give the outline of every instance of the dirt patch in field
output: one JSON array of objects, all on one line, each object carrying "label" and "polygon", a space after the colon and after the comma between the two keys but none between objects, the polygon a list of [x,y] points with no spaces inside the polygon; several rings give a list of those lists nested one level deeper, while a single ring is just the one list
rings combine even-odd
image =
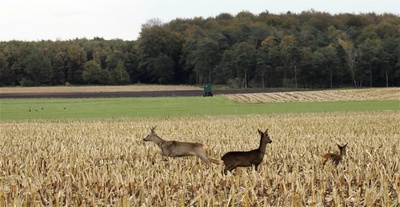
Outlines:
[{"label": "dirt patch in field", "polygon": [[[156,85],[131,85],[129,86],[84,86],[80,87],[76,86],[60,87],[32,87],[28,88],[16,87],[12,87],[0,88],[0,98],[103,98],[136,97],[171,97],[194,96],[204,96],[203,88],[194,86],[178,86]],[[400,100],[400,88],[375,88],[373,89],[359,89],[337,90],[305,91],[298,91],[279,89],[269,89],[221,90],[217,89],[212,91],[213,95],[224,95],[229,99],[241,103],[262,103],[285,102],[310,102],[358,100]]]},{"label": "dirt patch in field", "polygon": [[[202,87],[180,85],[176,86],[162,85],[141,85],[119,86],[76,86],[42,87],[10,87],[0,88],[0,98],[96,98],[141,97],[167,97],[190,96],[204,96],[204,91]],[[275,89],[249,89],[223,90],[216,89],[211,91],[213,95],[242,94],[272,93],[278,91],[289,92],[293,90]]]},{"label": "dirt patch in field", "polygon": [[48,93],[92,93],[115,92],[132,92],[155,91],[175,91],[180,90],[178,91],[195,90],[202,90],[202,88],[194,86],[184,85],[154,85],[138,84],[133,85],[119,86],[63,86],[41,87],[0,87],[0,94],[10,94],[21,93],[25,94],[38,93],[43,93],[41,94]]}]

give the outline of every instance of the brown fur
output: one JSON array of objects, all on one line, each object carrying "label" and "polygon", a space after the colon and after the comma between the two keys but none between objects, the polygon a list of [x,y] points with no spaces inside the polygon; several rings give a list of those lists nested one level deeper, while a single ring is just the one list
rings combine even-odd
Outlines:
[{"label": "brown fur", "polygon": [[254,165],[255,166],[255,170],[257,170],[259,165],[263,160],[264,155],[266,150],[266,146],[267,144],[272,142],[268,134],[268,129],[264,132],[263,132],[259,130],[258,131],[261,137],[260,139],[260,143],[259,148],[254,150],[248,151],[234,151],[226,153],[221,159],[223,160],[225,166],[224,171],[226,175],[227,171],[231,171],[236,168],[239,167],[246,167]]},{"label": "brown fur", "polygon": [[161,150],[160,154],[164,156],[175,157],[193,156],[197,156],[199,158],[205,163],[209,166],[211,161],[212,162],[218,164],[221,162],[217,160],[207,156],[205,148],[207,148],[206,146],[200,143],[186,142],[172,141],[168,141],[161,138],[154,132],[155,127],[151,129],[151,133],[142,140],[147,141],[152,141],[159,146]]},{"label": "brown fur", "polygon": [[342,146],[341,147],[338,143],[337,145],[339,149],[340,153],[341,154],[330,153],[324,154],[321,160],[322,164],[325,165],[328,160],[332,161],[335,166],[337,166],[341,160],[342,160],[344,155],[346,155],[346,150],[347,144],[346,144]]}]

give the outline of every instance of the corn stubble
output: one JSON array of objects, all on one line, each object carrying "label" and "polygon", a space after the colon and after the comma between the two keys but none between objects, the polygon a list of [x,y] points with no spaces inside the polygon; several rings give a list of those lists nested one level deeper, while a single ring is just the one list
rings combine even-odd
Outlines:
[{"label": "corn stubble", "polygon": [[[90,121],[51,121],[1,122],[0,147],[0,206],[138,206],[395,206],[399,206],[400,184],[399,161],[400,117],[399,112],[382,112],[352,113],[332,113],[250,116],[195,117],[164,119],[149,119],[129,120],[125,119]],[[157,146],[143,142],[142,138],[147,134],[150,126],[158,125],[157,131],[160,137],[172,140],[201,142],[209,146],[209,155],[219,159],[226,151],[255,149],[259,143],[258,129],[269,128],[269,134],[273,142],[267,148],[264,160],[257,171],[251,168],[238,168],[224,176],[222,165],[204,165],[197,157],[175,158],[163,157],[157,153]],[[331,162],[322,167],[320,161],[323,154],[337,151],[336,144],[348,143],[347,154],[336,168]]]}]

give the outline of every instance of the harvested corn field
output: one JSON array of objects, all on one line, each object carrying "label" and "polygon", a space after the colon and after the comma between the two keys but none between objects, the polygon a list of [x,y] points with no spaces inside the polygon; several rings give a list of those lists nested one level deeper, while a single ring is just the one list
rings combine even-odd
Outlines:
[{"label": "harvested corn field", "polygon": [[[187,117],[176,118],[91,120],[79,121],[36,121],[0,122],[0,206],[188,206],[399,206],[400,180],[399,166],[400,148],[398,142],[400,138],[400,115],[398,111],[385,112],[291,114],[275,115]],[[200,142],[208,146],[209,156],[219,159],[226,152],[236,150],[250,150],[258,147],[260,138],[256,129],[264,130],[268,128],[272,143],[268,144],[264,160],[257,171],[251,168],[238,168],[226,175],[222,173],[223,165],[214,164],[207,166],[196,157],[171,158],[158,155],[159,148],[153,143],[144,142],[143,139],[155,125],[158,136],[168,140]],[[329,163],[323,168],[320,163],[322,155],[328,152],[337,152],[336,143],[343,144],[348,143],[347,153],[337,167]]]},{"label": "harvested corn field", "polygon": [[338,101],[347,101],[370,100],[400,100],[400,88],[374,88],[372,89],[359,89],[337,90],[312,91],[298,92],[286,92],[264,93],[258,93],[236,94],[224,95],[231,100],[241,103],[266,103],[289,102],[315,102]]}]

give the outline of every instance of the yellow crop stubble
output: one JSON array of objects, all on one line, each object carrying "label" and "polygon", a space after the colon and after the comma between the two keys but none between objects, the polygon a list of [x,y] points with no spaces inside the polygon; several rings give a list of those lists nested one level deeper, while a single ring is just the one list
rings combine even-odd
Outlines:
[{"label": "yellow crop stubble", "polygon": [[339,101],[346,101],[369,100],[400,100],[400,88],[369,88],[365,89],[354,89],[332,90],[311,91],[307,91],[301,92],[302,91],[286,92],[262,93],[254,93],[234,94],[224,95],[229,99],[241,103],[261,103],[304,102],[316,102]]},{"label": "yellow crop stubble", "polygon": [[[108,205],[131,206],[230,205],[236,206],[253,205],[262,206],[266,205],[285,206],[292,205],[396,205],[399,201],[399,163],[400,149],[398,145],[400,126],[400,112],[388,111],[381,112],[293,114],[244,116],[222,116],[146,119],[119,119],[109,120],[0,122],[1,131],[0,138],[0,206],[25,205],[45,205],[47,201],[53,205]],[[222,175],[223,165],[205,166],[197,157],[175,158],[163,157],[157,153],[158,147],[151,143],[145,143],[142,139],[148,133],[150,128],[157,125],[157,134],[166,140],[194,141],[208,145],[210,157],[219,158],[226,152],[236,150],[250,150],[258,147],[259,141],[257,129],[264,130],[268,127],[272,143],[267,145],[267,152],[257,173],[251,168],[238,168],[228,175]],[[319,159],[326,152],[337,152],[336,143],[342,144],[348,143],[347,154],[337,168],[329,163],[323,169]]]}]

